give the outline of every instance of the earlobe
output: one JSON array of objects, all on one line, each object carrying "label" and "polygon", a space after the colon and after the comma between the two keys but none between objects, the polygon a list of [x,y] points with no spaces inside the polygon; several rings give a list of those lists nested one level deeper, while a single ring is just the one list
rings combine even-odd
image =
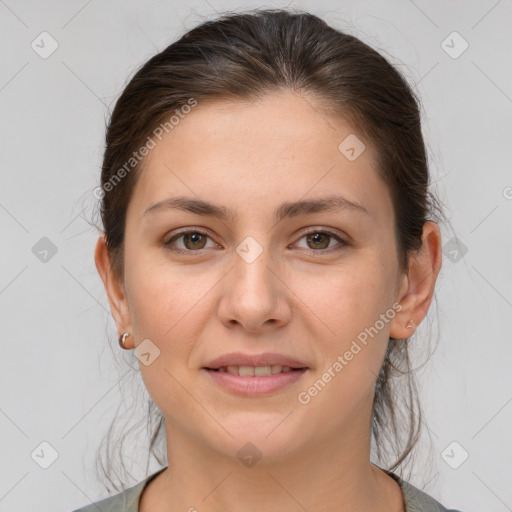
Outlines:
[{"label": "earlobe", "polygon": [[428,221],[423,226],[422,247],[410,256],[407,274],[407,286],[404,293],[402,289],[397,299],[402,307],[391,323],[390,336],[399,339],[410,337],[417,325],[423,320],[427,313],[431,303],[438,274],[440,270],[442,257],[441,244],[441,237],[439,227],[434,222]]},{"label": "earlobe", "polygon": [[[116,324],[117,330],[119,335],[125,332],[132,332],[129,310],[123,283],[115,273],[112,267],[110,255],[106,243],[105,235],[101,235],[98,240],[96,246],[94,256],[96,267],[105,287],[110,306],[111,312]],[[130,344],[126,340],[125,345]]]}]

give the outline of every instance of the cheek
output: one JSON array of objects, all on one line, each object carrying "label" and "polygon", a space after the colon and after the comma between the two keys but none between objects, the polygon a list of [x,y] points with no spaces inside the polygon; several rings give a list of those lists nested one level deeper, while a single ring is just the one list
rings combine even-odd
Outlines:
[{"label": "cheek", "polygon": [[301,283],[296,292],[303,301],[325,324],[326,334],[330,332],[331,336],[325,336],[326,340],[332,339],[334,343],[346,341],[357,335],[361,330],[374,324],[380,314],[385,312],[391,305],[393,284],[391,277],[394,273],[376,257],[366,258],[361,258],[355,263],[344,263],[338,266],[321,270],[318,274],[306,274],[296,281]]},{"label": "cheek", "polygon": [[[208,279],[193,279],[186,277],[174,266],[151,262],[141,254],[139,258],[133,257],[129,267],[130,274],[127,278],[131,317],[135,338],[138,344],[147,339],[156,345],[158,356],[147,366],[140,359],[139,366],[144,383],[151,397],[159,409],[170,417],[175,416],[175,411],[193,408],[194,403],[181,385],[188,380],[187,372],[194,372],[186,368],[204,325],[205,311],[205,302],[200,299],[208,292]],[[199,418],[202,411],[195,411]]]},{"label": "cheek", "polygon": [[318,338],[322,345],[318,344],[315,350],[320,357],[321,361],[316,371],[300,390],[301,394],[298,401],[308,414],[325,416],[325,411],[329,410],[332,425],[336,426],[340,421],[359,421],[357,411],[362,407],[368,407],[372,400],[375,382],[383,361],[387,346],[390,321],[394,315],[394,310],[390,308],[387,278],[387,274],[375,264],[365,267],[347,267],[326,277],[323,283],[314,277],[303,285],[303,293],[310,297],[304,301],[312,306],[326,327],[322,328],[323,336]]},{"label": "cheek", "polygon": [[204,331],[213,318],[214,305],[212,301],[215,289],[225,272],[224,269],[215,270],[193,265],[179,265],[172,261],[164,254],[165,249],[151,250],[140,247],[135,249],[127,258],[126,268],[131,270],[126,277],[128,287],[127,291],[130,298],[130,312],[135,338],[138,342],[148,338],[160,349],[160,355],[157,361],[173,372],[186,372],[188,367],[194,366],[191,360],[200,340],[204,337]]},{"label": "cheek", "polygon": [[396,262],[390,257],[386,262],[384,250],[381,254],[369,251],[365,254],[361,253],[350,263],[344,264],[316,276],[310,276],[302,282],[301,289],[298,293],[310,309],[316,313],[320,320],[322,346],[316,348],[317,352],[321,352],[321,363],[316,378],[329,370],[336,375],[335,379],[325,374],[325,380],[332,392],[327,393],[319,402],[330,399],[343,400],[345,404],[356,403],[372,392],[374,382],[382,364],[388,343],[390,323],[396,312],[392,307],[395,267],[391,268],[387,261]]},{"label": "cheek", "polygon": [[130,308],[134,327],[140,337],[153,337],[156,343],[170,343],[175,339],[178,331],[183,337],[184,329],[195,324],[189,320],[192,315],[195,319],[201,309],[200,304],[201,299],[207,291],[208,280],[202,279],[198,276],[195,280],[184,276],[180,269],[169,265],[145,263],[142,256],[131,268],[131,273],[129,280]]}]

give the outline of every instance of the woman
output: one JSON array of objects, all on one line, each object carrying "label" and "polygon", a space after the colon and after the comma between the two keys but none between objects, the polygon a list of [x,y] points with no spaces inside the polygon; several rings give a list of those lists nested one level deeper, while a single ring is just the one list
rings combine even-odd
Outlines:
[{"label": "woman", "polygon": [[[123,349],[135,351],[145,386],[164,421],[168,465],[135,486],[79,511],[112,510],[136,512],[245,510],[376,511],[447,510],[393,472],[406,459],[419,435],[413,400],[407,438],[401,439],[396,417],[404,412],[396,403],[390,378],[408,363],[407,341],[428,312],[441,264],[441,243],[436,202],[429,190],[429,175],[417,101],[404,79],[382,56],[354,37],[335,30],[313,15],[275,10],[228,15],[200,25],[148,61],[131,80],[117,102],[109,124],[101,180],[101,211],[104,231],[97,244],[94,261],[105,286]],[[400,448],[389,470],[370,462],[371,447],[384,459],[387,441]]]}]

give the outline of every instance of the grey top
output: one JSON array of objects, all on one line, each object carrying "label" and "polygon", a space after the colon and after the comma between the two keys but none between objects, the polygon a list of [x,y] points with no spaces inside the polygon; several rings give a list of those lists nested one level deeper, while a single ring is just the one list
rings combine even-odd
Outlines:
[{"label": "grey top", "polygon": [[[167,468],[162,468],[134,486],[127,489],[120,493],[102,500],[72,511],[73,512],[138,512],[138,506],[142,492],[147,484],[155,477]],[[431,497],[429,496],[390,471],[385,472],[397,481],[402,490],[405,506],[405,512],[461,512],[454,509],[447,509]]]}]

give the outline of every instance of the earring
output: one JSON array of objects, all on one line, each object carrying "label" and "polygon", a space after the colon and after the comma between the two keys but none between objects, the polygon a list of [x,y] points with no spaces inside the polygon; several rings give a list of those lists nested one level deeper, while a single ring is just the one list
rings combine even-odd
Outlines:
[{"label": "earring", "polygon": [[410,329],[411,328],[412,328],[414,324],[413,320],[409,320],[407,324],[406,323],[406,328]]},{"label": "earring", "polygon": [[131,333],[125,332],[119,338],[119,343],[120,347],[126,350],[128,350],[128,349],[124,344],[126,339],[130,334]]}]

